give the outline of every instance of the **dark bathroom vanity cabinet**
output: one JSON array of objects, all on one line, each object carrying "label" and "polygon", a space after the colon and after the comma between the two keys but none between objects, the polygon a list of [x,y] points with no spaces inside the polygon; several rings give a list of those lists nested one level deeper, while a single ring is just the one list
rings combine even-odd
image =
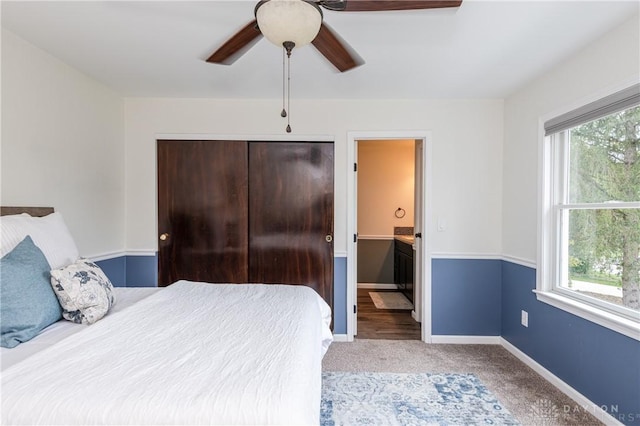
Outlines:
[{"label": "dark bathroom vanity cabinet", "polygon": [[414,260],[413,237],[405,236],[396,236],[394,239],[394,282],[397,286],[399,291],[403,292],[403,293],[413,304],[414,300]]}]

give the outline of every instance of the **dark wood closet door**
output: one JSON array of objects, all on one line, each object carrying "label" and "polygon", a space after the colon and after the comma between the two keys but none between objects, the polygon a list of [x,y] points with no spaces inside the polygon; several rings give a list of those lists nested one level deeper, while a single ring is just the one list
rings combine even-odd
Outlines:
[{"label": "dark wood closet door", "polygon": [[273,142],[249,142],[250,191],[249,200],[249,223],[250,281],[257,283],[303,284],[314,288],[329,305],[333,305],[333,253],[334,147],[332,143]]},{"label": "dark wood closet door", "polygon": [[180,141],[159,140],[157,144],[158,186],[159,286],[166,286],[180,279],[184,279],[216,283],[225,282],[235,283],[248,282],[248,247],[247,222],[248,206],[247,143],[236,141]]}]

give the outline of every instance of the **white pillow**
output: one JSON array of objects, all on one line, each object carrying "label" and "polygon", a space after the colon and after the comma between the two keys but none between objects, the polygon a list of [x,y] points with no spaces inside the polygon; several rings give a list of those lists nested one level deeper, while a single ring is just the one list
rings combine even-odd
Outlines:
[{"label": "white pillow", "polygon": [[44,217],[32,217],[27,214],[4,216],[0,218],[0,235],[1,239],[0,252],[0,258],[14,249],[27,235],[31,236],[34,243],[43,253],[52,269],[57,269],[73,263],[79,258],[79,251],[60,213],[56,212]]},{"label": "white pillow", "polygon": [[26,213],[15,215],[0,216],[0,236],[1,240],[0,247],[0,257],[3,257],[10,252],[26,237],[29,225],[29,221],[32,217]]},{"label": "white pillow", "polygon": [[86,259],[81,258],[77,262],[60,269],[51,270],[51,284],[63,310],[62,315],[65,319],[77,323],[92,324],[104,317],[115,303],[115,292],[111,283],[102,270],[94,263]]}]

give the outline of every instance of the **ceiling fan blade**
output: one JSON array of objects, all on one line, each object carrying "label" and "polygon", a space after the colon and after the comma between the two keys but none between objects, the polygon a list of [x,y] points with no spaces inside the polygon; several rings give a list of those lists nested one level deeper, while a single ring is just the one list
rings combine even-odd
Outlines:
[{"label": "ceiling fan blade", "polygon": [[344,72],[361,65],[364,63],[363,59],[325,23],[322,23],[319,33],[312,42],[315,48],[333,64],[339,71]]},{"label": "ceiling fan blade", "polygon": [[413,10],[458,7],[462,4],[462,0],[328,0],[319,2],[325,8],[336,11],[382,11],[405,10]]},{"label": "ceiling fan blade", "polygon": [[258,41],[259,41],[262,35],[257,25],[257,20],[253,20],[239,31],[227,41],[209,57],[206,61],[210,63],[226,64],[227,65],[231,64],[247,51]]}]

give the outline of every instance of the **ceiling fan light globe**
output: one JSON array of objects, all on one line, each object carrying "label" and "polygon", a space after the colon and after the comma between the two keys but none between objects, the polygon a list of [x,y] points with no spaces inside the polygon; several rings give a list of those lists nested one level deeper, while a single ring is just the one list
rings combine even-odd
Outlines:
[{"label": "ceiling fan light globe", "polygon": [[279,47],[283,46],[283,43],[287,41],[295,43],[296,48],[309,44],[313,41],[319,32],[322,21],[322,13],[316,5],[303,0],[269,0],[259,4],[256,10],[256,17],[260,31],[269,41]]}]

